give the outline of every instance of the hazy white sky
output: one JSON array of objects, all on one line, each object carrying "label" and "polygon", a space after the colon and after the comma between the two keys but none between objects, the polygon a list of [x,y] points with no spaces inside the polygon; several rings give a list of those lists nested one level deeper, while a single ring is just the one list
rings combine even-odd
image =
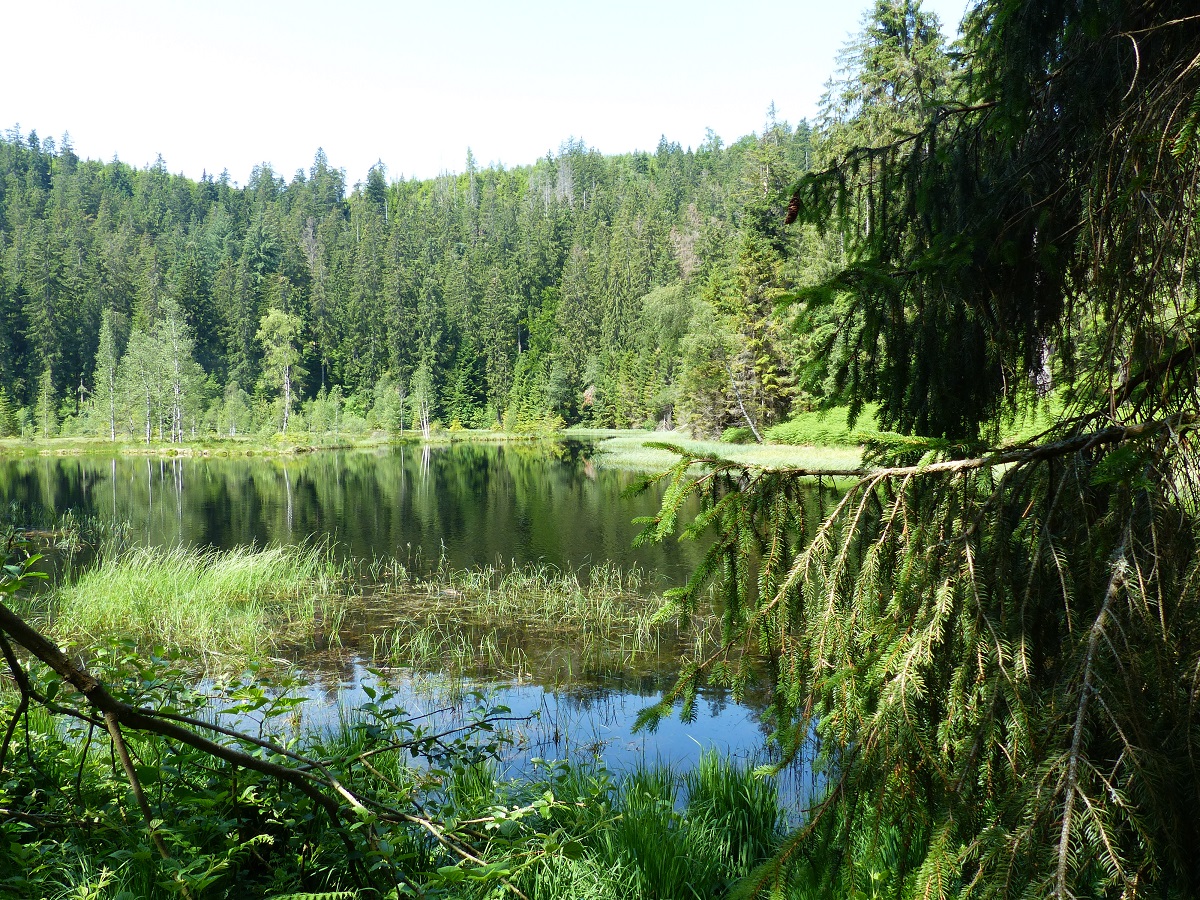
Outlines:
[{"label": "hazy white sky", "polygon": [[[253,166],[265,161],[288,179],[297,168],[308,168],[319,145],[354,184],[380,158],[393,178],[462,171],[468,146],[481,164],[525,165],[574,136],[608,154],[656,147],[661,134],[688,147],[699,144],[710,127],[727,142],[762,127],[768,105],[774,100],[779,118],[793,122],[813,116],[839,47],[858,27],[870,0],[724,0],[621,0],[423,3],[345,0],[335,5],[304,0],[110,0],[58,0],[47,4],[18,3],[4,11],[5,77],[0,87],[0,130],[15,125],[57,138],[68,130],[78,154],[145,166],[161,153],[171,171],[193,176],[228,169],[233,180],[244,184]],[[924,0],[952,34],[968,0]]]}]

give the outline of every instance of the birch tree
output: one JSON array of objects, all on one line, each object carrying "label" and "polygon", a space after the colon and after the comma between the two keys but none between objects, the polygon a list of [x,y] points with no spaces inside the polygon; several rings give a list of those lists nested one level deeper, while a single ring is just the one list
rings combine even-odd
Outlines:
[{"label": "birch tree", "polygon": [[119,337],[123,330],[123,317],[110,307],[103,310],[93,378],[93,410],[98,415],[106,417],[109,439],[115,442],[119,403],[118,374],[120,358]]},{"label": "birch tree", "polygon": [[286,435],[294,396],[294,384],[301,374],[298,343],[301,326],[299,317],[273,307],[262,317],[256,337],[264,348],[263,377],[272,387],[279,389],[282,406],[281,432]]}]

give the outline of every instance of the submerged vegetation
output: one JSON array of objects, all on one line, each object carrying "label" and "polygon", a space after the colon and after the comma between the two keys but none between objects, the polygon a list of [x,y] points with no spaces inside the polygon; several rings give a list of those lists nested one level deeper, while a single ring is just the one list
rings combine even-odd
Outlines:
[{"label": "submerged vegetation", "polygon": [[570,683],[590,673],[612,669],[633,671],[673,669],[680,652],[687,648],[698,650],[711,643],[713,616],[707,609],[683,630],[675,620],[660,617],[661,598],[649,592],[643,572],[635,568],[624,572],[607,562],[574,573],[545,565],[504,568],[488,566],[456,571],[442,566],[428,578],[413,578],[401,568],[388,571],[363,602],[385,621],[395,616],[395,624],[377,627],[372,639],[375,658],[393,665],[454,671],[506,671],[548,683]]}]

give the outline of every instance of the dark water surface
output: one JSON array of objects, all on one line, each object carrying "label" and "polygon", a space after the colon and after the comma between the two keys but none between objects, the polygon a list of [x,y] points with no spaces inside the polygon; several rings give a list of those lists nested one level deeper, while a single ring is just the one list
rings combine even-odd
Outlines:
[{"label": "dark water surface", "polygon": [[485,564],[544,563],[567,569],[610,561],[625,569],[637,565],[672,583],[684,580],[700,552],[692,543],[633,549],[637,528],[631,519],[657,511],[659,494],[623,497],[636,476],[595,466],[584,443],[498,445],[462,443],[439,447],[396,447],[377,451],[319,452],[293,457],[220,458],[46,457],[0,460],[0,502],[128,521],[133,541],[156,546],[184,545],[227,549],[237,546],[297,543],[327,536],[341,551],[355,558],[385,557],[435,564],[442,555],[453,569]]},{"label": "dark water surface", "polygon": [[[691,542],[634,549],[635,517],[655,513],[661,494],[624,495],[637,476],[594,465],[587,444],[461,445],[427,448],[397,447],[374,452],[319,452],[290,458],[173,458],[70,456],[0,460],[0,504],[128,521],[131,541],[158,546],[182,545],[218,548],[331,539],[342,554],[359,559],[396,558],[413,568],[429,568],[442,558],[452,567],[544,563],[568,570],[609,562],[623,568],[642,567],[658,590],[686,579],[702,551]],[[760,755],[765,731],[759,717],[766,703],[762,691],[739,705],[720,689],[707,691],[692,722],[665,721],[654,735],[632,731],[637,712],[658,699],[673,677],[674,657],[668,655],[657,672],[611,672],[602,677],[557,684],[551,675],[500,673],[472,681],[518,712],[541,712],[528,731],[527,756],[597,755],[615,769],[658,758],[687,767],[706,746],[751,759]],[[340,715],[361,701],[366,669],[362,658],[351,654],[334,663],[312,658],[309,707],[316,718]],[[463,681],[403,673],[397,676],[411,710],[437,704],[440,690],[460,690]]]}]

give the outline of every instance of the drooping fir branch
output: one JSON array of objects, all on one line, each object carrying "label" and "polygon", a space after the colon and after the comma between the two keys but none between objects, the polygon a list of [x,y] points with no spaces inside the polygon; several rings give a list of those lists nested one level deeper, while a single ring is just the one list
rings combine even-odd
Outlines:
[{"label": "drooping fir branch", "polygon": [[[783,763],[805,750],[815,727],[831,794],[810,811],[810,827],[839,842],[823,815],[860,829],[883,808],[916,823],[903,864],[923,889],[943,894],[966,879],[980,896],[1005,896],[1004,878],[1014,878],[1027,889],[1079,893],[1094,877],[1119,886],[1150,865],[1170,884],[1190,883],[1189,865],[1171,846],[1197,840],[1195,829],[1178,830],[1181,798],[1159,786],[1163,770],[1192,784],[1187,723],[1194,717],[1190,676],[1200,618],[1196,559],[1195,415],[1087,431],[963,459],[932,458],[921,464],[849,469],[763,471],[721,459],[683,454],[670,473],[662,512],[644,523],[644,540],[665,539],[675,531],[683,504],[697,497],[701,510],[683,532],[712,542],[690,583],[672,594],[664,614],[686,616],[712,584],[724,604],[721,645],[687,661],[673,690],[642,718],[650,724],[681,701],[685,716],[705,678],[739,690],[754,657],[765,659],[774,677],[774,717]],[[815,860],[804,854],[777,858],[775,870],[818,864],[845,891],[851,858]],[[1120,798],[1134,794],[1143,798],[1136,806]],[[1153,682],[1156,700],[1141,696]]]}]

